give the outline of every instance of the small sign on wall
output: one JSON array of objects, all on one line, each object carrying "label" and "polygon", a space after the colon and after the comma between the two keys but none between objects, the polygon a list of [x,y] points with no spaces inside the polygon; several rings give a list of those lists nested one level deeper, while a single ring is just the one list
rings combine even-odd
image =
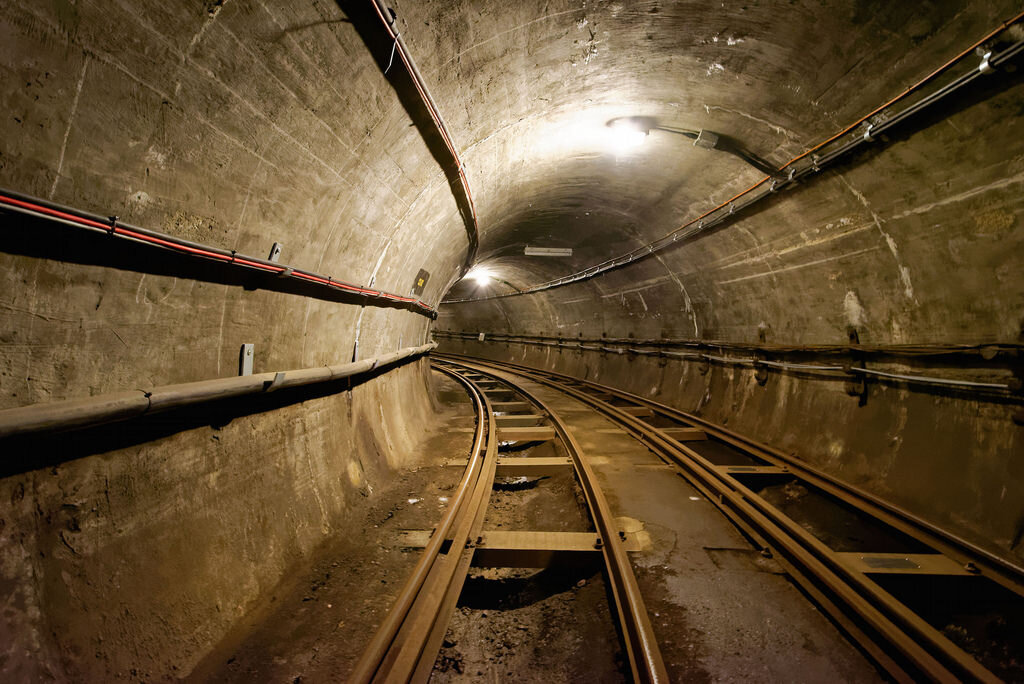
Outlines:
[{"label": "small sign on wall", "polygon": [[429,272],[423,269],[420,269],[417,274],[412,290],[412,294],[417,296],[422,295],[430,276]]}]

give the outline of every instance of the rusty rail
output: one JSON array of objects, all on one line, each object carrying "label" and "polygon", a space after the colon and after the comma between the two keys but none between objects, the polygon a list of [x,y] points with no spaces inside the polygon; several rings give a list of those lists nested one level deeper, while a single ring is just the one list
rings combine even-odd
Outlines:
[{"label": "rusty rail", "polygon": [[421,556],[384,621],[374,635],[349,677],[349,681],[354,683],[371,681],[377,675],[403,624],[408,616],[440,554],[443,543],[456,520],[465,507],[468,493],[475,491],[484,460],[485,450],[489,453],[493,451],[494,439],[494,421],[489,419],[489,401],[473,384],[456,373],[440,369],[464,385],[475,405],[477,427],[470,455],[470,461],[465,473],[449,503],[443,518],[436,528]]},{"label": "rusty rail", "polygon": [[[548,415],[571,458],[598,532],[606,568],[609,576],[634,682],[669,682],[668,677],[642,596],[612,513],[591,467],[583,457],[582,450],[565,423],[547,404],[522,387],[513,385],[518,393],[525,397]],[[512,384],[507,378],[501,378],[502,382]]]},{"label": "rusty rail", "polygon": [[[442,521],[434,531],[428,545],[388,615],[371,640],[348,680],[360,684],[375,681],[428,681],[451,614],[455,608],[478,544],[497,466],[497,432],[491,403],[486,394],[474,381],[438,364],[439,369],[463,383],[476,406],[477,428],[469,464]],[[587,500],[600,542],[595,547],[602,552],[634,680],[640,682],[667,682],[668,678],[635,577],[610,509],[591,469],[582,456],[580,448],[560,418],[536,397],[506,378],[487,374],[536,406],[550,421],[568,453]],[[451,541],[446,554],[441,551],[448,537]]]},{"label": "rusty rail", "polygon": [[985,577],[1020,596],[1024,596],[1024,573],[1019,567],[853,487],[840,482],[777,451],[678,410],[614,388],[524,366],[460,357],[459,361],[478,369],[502,369],[558,390],[596,409],[645,443],[665,461],[678,467],[682,475],[741,528],[766,553],[774,554],[790,575],[870,656],[897,681],[913,681],[926,678],[938,681],[965,680],[995,682],[998,677],[873,580],[866,571],[851,568],[837,553],[730,473],[661,429],[611,403],[616,400],[649,409],[654,414],[706,432],[709,438],[717,439],[827,493],[827,494],[933,550],[932,559],[947,560],[948,567],[961,569],[961,574]]}]

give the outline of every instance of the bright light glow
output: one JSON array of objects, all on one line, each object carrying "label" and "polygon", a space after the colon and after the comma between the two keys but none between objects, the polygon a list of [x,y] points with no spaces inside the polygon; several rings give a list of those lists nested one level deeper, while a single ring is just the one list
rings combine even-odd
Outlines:
[{"label": "bright light glow", "polygon": [[492,274],[487,269],[478,266],[472,268],[469,272],[466,277],[475,280],[478,286],[482,287],[487,285],[491,282]]},{"label": "bright light glow", "polygon": [[632,150],[643,144],[647,137],[648,131],[642,129],[627,117],[613,120],[607,125],[608,146],[615,152],[621,154]]}]

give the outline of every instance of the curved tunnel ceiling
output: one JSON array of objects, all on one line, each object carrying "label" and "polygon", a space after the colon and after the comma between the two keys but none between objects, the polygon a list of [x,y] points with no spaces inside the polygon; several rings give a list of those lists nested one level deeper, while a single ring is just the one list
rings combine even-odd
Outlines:
[{"label": "curved tunnel ceiling", "polygon": [[[406,295],[421,268],[431,274],[420,297],[429,304],[481,293],[471,282],[456,283],[467,254],[466,226],[445,165],[415,103],[401,93],[390,41],[368,2],[286,4],[211,2],[198,9],[148,1],[132,5],[80,4],[73,13],[38,4],[5,3],[2,61],[7,72],[0,172],[7,187],[241,254],[263,255],[275,241],[285,243],[284,262],[345,281]],[[646,244],[750,186],[763,174],[733,154],[697,147],[686,137],[654,129],[640,147],[622,153],[609,149],[607,120],[627,116],[653,117],[665,127],[718,132],[771,163],[783,164],[882,104],[1021,11],[1011,0],[915,3],[859,2],[435,2],[394,1],[395,23],[446,121],[472,191],[481,235],[477,262],[497,276],[487,293],[512,291],[565,275]],[[714,233],[595,279],[536,295],[441,307],[440,327],[750,339],[763,327],[790,341],[835,341],[853,324],[877,342],[1015,339],[1023,316],[1024,284],[1018,276],[1021,141],[1020,74],[1006,70],[972,98],[925,123],[917,133],[819,177]],[[80,386],[99,392],[133,384],[140,372],[171,381],[220,376],[232,366],[240,341],[257,339],[272,369],[335,362],[360,346],[368,354],[426,334],[427,321],[323,301],[305,302],[200,278],[201,303],[170,274],[148,273],[146,264],[124,268],[102,253],[56,255],[85,268],[32,260],[55,242],[12,256],[10,282],[42,283],[44,294],[11,288],[10,327],[33,354],[11,356],[11,379],[60,366],[76,322],[89,316],[98,330],[120,326],[120,309],[158,322],[132,344],[96,335],[65,370],[24,391],[11,382],[10,404],[68,397]],[[527,246],[573,248],[572,258],[523,256]],[[151,352],[170,337],[189,362],[173,363]],[[76,278],[82,298],[67,298],[59,284]],[[117,359],[118,372],[101,371],[107,359]],[[94,277],[92,266],[115,266]]]},{"label": "curved tunnel ceiling", "polygon": [[[637,115],[653,117],[663,126],[709,130],[731,137],[767,161],[780,165],[837,132],[951,58],[1018,10],[1012,2],[903,4],[883,3],[755,3],[713,6],[706,3],[606,2],[581,4],[519,3],[505,7],[447,6],[442,10],[396,3],[398,23],[460,145],[478,209],[481,237],[478,262],[496,276],[486,292],[469,280],[454,284],[449,299],[521,289],[582,269],[656,239],[757,181],[764,175],[735,156],[696,147],[688,138],[656,130],[638,148],[618,153],[609,144],[608,119]],[[524,257],[524,246],[572,247],[572,258]],[[674,256],[659,272],[700,270],[699,262],[683,269],[677,261],[722,258],[722,249],[708,255]],[[866,211],[857,193],[839,184],[839,190]],[[654,277],[638,271],[620,278],[635,281]]]}]

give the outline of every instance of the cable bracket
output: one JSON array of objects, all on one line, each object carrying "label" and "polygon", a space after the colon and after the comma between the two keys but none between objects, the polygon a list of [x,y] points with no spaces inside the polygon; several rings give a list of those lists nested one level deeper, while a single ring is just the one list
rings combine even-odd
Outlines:
[{"label": "cable bracket", "polygon": [[982,60],[978,67],[978,71],[983,74],[987,74],[992,73],[995,69],[991,64],[992,51],[988,51],[982,56]]}]

